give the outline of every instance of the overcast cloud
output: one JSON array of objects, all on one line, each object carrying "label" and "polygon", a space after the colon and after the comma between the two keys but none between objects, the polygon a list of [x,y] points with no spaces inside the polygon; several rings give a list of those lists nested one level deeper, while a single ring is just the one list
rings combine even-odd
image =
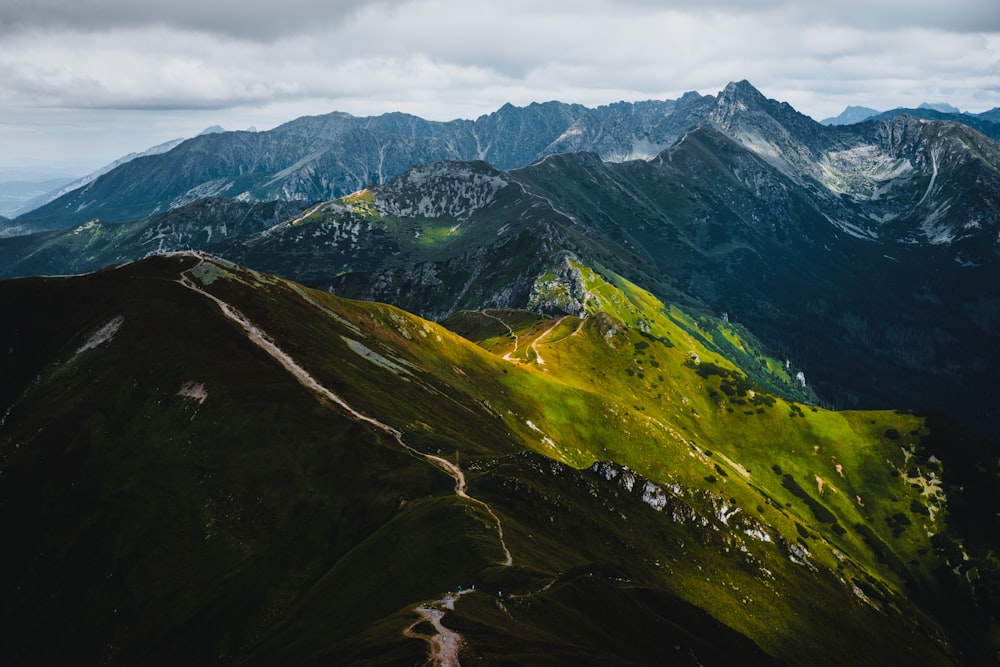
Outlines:
[{"label": "overcast cloud", "polygon": [[748,79],[766,95],[787,102],[818,119],[839,113],[849,103],[884,109],[943,101],[976,113],[1000,105],[1000,8],[995,0],[952,0],[946,3],[899,0],[841,0],[820,5],[780,0],[616,0],[535,1],[515,0],[474,7],[456,0],[178,0],[162,4],[125,0],[6,0],[0,7],[0,168],[61,166],[71,174],[83,174],[123,154],[220,124],[228,129],[269,128],[296,117],[339,110],[362,116],[400,110],[439,120],[487,114],[508,101],[518,105],[555,99],[592,106],[622,100],[675,98],[689,89],[712,95],[732,80]]}]

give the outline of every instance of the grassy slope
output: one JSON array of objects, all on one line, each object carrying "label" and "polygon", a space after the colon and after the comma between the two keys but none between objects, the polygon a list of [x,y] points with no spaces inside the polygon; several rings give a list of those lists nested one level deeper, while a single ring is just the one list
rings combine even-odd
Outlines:
[{"label": "grassy slope", "polygon": [[[270,277],[214,262],[191,272],[210,291],[234,304],[328,388],[401,431],[409,446],[461,462],[473,496],[488,501],[501,518],[515,566],[503,569],[494,523],[481,507],[455,498],[447,475],[402,451],[389,437],[321,404],[226,320],[215,305],[174,282],[191,258],[164,258],[72,280],[6,282],[0,306],[19,315],[3,330],[2,407],[12,406],[0,431],[0,508],[15,548],[4,552],[3,621],[15,639],[4,647],[5,656],[56,662],[85,657],[113,662],[202,661],[208,656],[261,662],[417,661],[426,647],[402,636],[416,603],[475,582],[480,592],[462,598],[446,622],[464,632],[467,658],[574,663],[650,662],[675,645],[706,663],[765,660],[746,636],[772,656],[799,664],[877,657],[905,663],[908,650],[930,662],[942,661],[942,619],[928,619],[913,601],[935,585],[926,573],[938,563],[923,530],[941,529],[911,505],[935,506],[912,486],[911,472],[930,480],[931,466],[907,459],[903,447],[917,449],[928,425],[913,415],[891,413],[833,414],[751,391],[740,373],[672,317],[658,319],[643,333],[607,316],[546,322],[500,314],[519,333],[519,353],[508,362],[499,321],[481,316],[477,328],[495,327],[486,350],[390,306],[346,301]],[[75,355],[89,334],[119,314],[126,319],[111,341]],[[189,381],[205,383],[204,405],[177,393]],[[591,469],[594,461],[616,461],[616,467]],[[52,329],[51,312],[60,312],[60,329]],[[642,498],[663,497],[658,510]]]},{"label": "grassy slope", "polygon": [[[712,339],[699,332],[695,323],[674,308],[642,309],[640,300],[623,291],[611,299],[606,286],[602,306],[617,302],[617,313],[635,320],[635,312],[643,312],[646,334],[601,316],[582,322],[573,318],[550,321],[528,320],[514,313],[490,313],[490,318],[468,313],[447,322],[495,353],[531,364],[563,383],[620,401],[614,415],[624,415],[625,428],[612,422],[607,432],[586,432],[570,417],[559,415],[547,422],[561,425],[558,434],[569,441],[577,434],[593,445],[586,455],[567,443],[548,452],[570,463],[591,457],[615,460],[660,483],[704,488],[743,509],[786,541],[806,547],[812,564],[839,576],[872,604],[884,609],[909,604],[904,598],[938,604],[946,585],[932,572],[941,565],[931,536],[945,532],[946,499],[940,466],[923,450],[932,433],[922,417],[898,412],[830,412],[765,394],[727,361],[712,352]],[[494,318],[502,318],[518,335],[515,352],[513,339]],[[567,401],[551,401],[550,411],[565,411]],[[746,632],[760,641],[760,628],[742,626]],[[727,337],[734,347],[743,343],[729,331]],[[773,361],[761,359],[775,371]],[[739,628],[741,618],[730,619]]]}]

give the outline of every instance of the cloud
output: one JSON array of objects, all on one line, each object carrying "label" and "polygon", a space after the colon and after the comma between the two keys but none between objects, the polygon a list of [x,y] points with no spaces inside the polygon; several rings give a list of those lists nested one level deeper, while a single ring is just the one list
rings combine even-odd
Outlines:
[{"label": "cloud", "polygon": [[[268,41],[348,24],[361,11],[389,12],[399,9],[433,13],[442,3],[426,3],[419,0],[249,0],[172,0],[168,2],[137,2],[133,0],[16,0],[0,4],[0,33],[14,33],[36,29],[55,29],[85,32],[103,32],[111,29],[162,27],[206,32],[237,39]],[[655,0],[558,0],[541,3],[535,1],[509,0],[504,4],[448,2],[446,13],[436,15],[436,20],[447,23],[457,17],[464,27],[472,27],[466,19],[498,9],[511,16],[523,16],[526,20],[545,15],[564,17],[604,15],[614,13],[641,16],[651,11],[741,14],[779,13],[792,16],[798,24],[843,25],[864,28],[923,27],[946,31],[977,32],[1000,30],[1000,17],[995,0],[951,0],[947,3],[915,2],[911,0],[840,0],[836,2],[806,3],[789,0]]]},{"label": "cloud", "polygon": [[130,0],[33,0],[22,2],[15,1],[0,4],[0,32],[7,34],[40,29],[81,32],[104,32],[117,29],[171,28],[176,30],[206,32],[231,38],[267,42],[286,36],[310,32],[317,26],[335,26],[348,23],[357,11],[367,8],[388,8],[402,3],[406,0],[282,0],[278,2],[255,0],[173,0],[167,2],[150,2]]},{"label": "cloud", "polygon": [[[519,0],[471,5],[453,0],[197,0],[152,3],[123,0],[16,0],[0,4],[0,123],[14,124],[46,110],[89,110],[85,117],[96,123],[101,110],[112,112],[121,126],[177,128],[180,115],[232,127],[251,124],[264,128],[300,115],[342,110],[361,115],[400,110],[439,120],[488,114],[506,102],[518,104],[555,99],[594,106],[620,100],[675,98],[689,89],[713,94],[732,80],[748,79],[765,93],[818,118],[836,114],[850,103],[882,108],[945,100],[964,109],[981,110],[997,105],[1000,93],[1000,17],[993,0],[953,0],[949,3],[914,3],[901,0],[841,0],[837,3],[804,3],[787,0],[576,0],[572,2]],[[133,150],[176,136],[172,133],[135,141]],[[6,155],[14,155],[17,132],[3,135]],[[128,124],[129,112],[146,120]]]},{"label": "cloud", "polygon": [[[0,47],[0,103],[89,108],[147,109],[220,108],[306,99],[418,99],[435,96],[443,107],[475,90],[522,89],[516,96],[551,99],[567,91],[586,93],[572,102],[614,101],[601,96],[613,91],[632,97],[674,95],[694,88],[711,92],[731,80],[747,78],[759,86],[786,90],[841,81],[909,81],[910,89],[936,79],[984,81],[996,75],[997,53],[985,36],[917,27],[887,29],[843,18],[873,14],[851,10],[858,0],[847,0],[844,11],[806,10],[775,0],[759,0],[732,12],[721,11],[733,2],[655,4],[638,0],[612,4],[602,0],[577,0],[572,11],[515,0],[462,10],[451,0],[319,3],[312,0],[287,0],[281,3],[213,2],[211,13],[198,12],[193,0],[155,4],[108,0],[69,3],[41,0],[30,7],[19,3],[21,21],[62,25],[87,8],[92,31],[83,22],[72,27],[9,34]],[[244,39],[267,26],[280,30],[303,30],[261,43]],[[949,17],[978,10],[983,3],[958,0]],[[912,24],[931,9],[907,11]],[[828,26],[817,19],[828,14],[841,22]]]}]

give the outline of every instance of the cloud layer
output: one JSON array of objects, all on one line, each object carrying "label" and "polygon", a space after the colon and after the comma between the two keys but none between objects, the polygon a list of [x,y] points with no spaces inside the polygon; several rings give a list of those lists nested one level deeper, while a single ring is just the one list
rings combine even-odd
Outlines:
[{"label": "cloud layer", "polygon": [[[46,117],[72,118],[63,110],[75,110],[82,122],[101,124],[114,116],[123,132],[130,123],[166,130],[210,118],[230,127],[247,120],[265,128],[300,114],[344,110],[361,115],[401,110],[437,119],[473,117],[504,104],[556,99],[593,105],[620,100],[675,97],[689,89],[713,93],[731,80],[748,79],[764,92],[816,117],[835,114],[849,103],[884,108],[942,100],[977,112],[1000,104],[1000,15],[994,0],[953,0],[949,3],[917,3],[901,0],[850,0],[820,4],[765,0],[683,0],[667,3],[652,0],[549,2],[514,0],[475,7],[452,0],[285,0],[265,3],[254,0],[174,0],[169,3],[137,3],[132,0],[18,0],[0,5],[0,141],[29,150],[16,129],[26,122],[43,134]],[[165,139],[167,135],[132,144],[131,151]]]},{"label": "cloud layer", "polygon": [[[305,34],[320,28],[347,23],[358,13],[368,10],[385,11],[414,7],[421,11],[426,3],[410,0],[284,0],[280,2],[263,2],[259,0],[173,0],[168,3],[136,2],[132,0],[34,0],[27,2],[15,0],[0,6],[0,32],[11,33],[35,28],[76,30],[85,32],[124,28],[159,27],[200,31],[253,41],[269,41],[281,37]],[[755,14],[768,13],[790,15],[796,23],[850,26],[862,28],[922,27],[947,31],[978,32],[1000,30],[1000,13],[992,0],[951,0],[947,3],[914,2],[910,0],[840,0],[836,3],[802,3],[791,0],[676,0],[666,3],[655,0],[587,0],[536,2],[510,0],[500,11],[507,16],[533,18],[543,15],[557,16],[608,14],[611,10],[640,15],[666,8],[676,12],[714,12]],[[471,9],[465,3],[447,3],[452,17],[473,16],[484,8]]]}]

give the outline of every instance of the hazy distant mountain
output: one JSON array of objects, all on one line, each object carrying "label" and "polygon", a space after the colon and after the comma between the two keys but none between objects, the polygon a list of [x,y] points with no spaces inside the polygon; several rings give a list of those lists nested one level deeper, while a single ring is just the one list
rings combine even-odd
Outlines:
[{"label": "hazy distant mountain", "polygon": [[[0,181],[0,213],[11,218],[30,209],[31,202],[38,201],[47,194],[57,190],[73,180],[69,178],[45,178],[41,180],[22,180]],[[0,236],[4,231],[0,229]]]},{"label": "hazy distant mountain", "polygon": [[[170,150],[184,140],[182,139],[175,139],[157,145],[143,151],[130,153],[81,178],[67,182],[62,182],[21,203],[17,210],[13,211],[15,217],[24,215],[58,198],[82,187],[92,182],[101,176],[120,166],[140,157],[160,154]],[[14,229],[0,230],[0,235],[11,235],[24,232]]]},{"label": "hazy distant mountain", "polygon": [[957,114],[962,113],[959,109],[947,103],[930,103],[924,102],[919,105],[918,109],[925,109],[937,111],[944,113]]},{"label": "hazy distant mountain", "polygon": [[978,118],[985,120],[995,123],[1000,123],[1000,107],[996,107],[988,111],[978,114]]},{"label": "hazy distant mountain", "polygon": [[847,106],[844,111],[837,116],[824,119],[820,122],[824,125],[846,125],[861,122],[880,113],[877,110],[861,106]]},{"label": "hazy distant mountain", "polygon": [[[185,139],[181,138],[168,141],[149,148],[143,151],[130,153],[81,178],[75,180],[63,179],[46,182],[47,187],[38,189],[38,193],[27,199],[21,201],[18,207],[8,212],[15,217],[28,213],[52,201],[57,198],[92,182],[99,177],[124,164],[138,158],[165,153],[180,144]],[[198,136],[226,132],[221,126],[216,125],[206,128]],[[11,230],[0,230],[0,235],[11,235]],[[2,197],[2,189],[5,184],[0,184],[0,197]]]}]

